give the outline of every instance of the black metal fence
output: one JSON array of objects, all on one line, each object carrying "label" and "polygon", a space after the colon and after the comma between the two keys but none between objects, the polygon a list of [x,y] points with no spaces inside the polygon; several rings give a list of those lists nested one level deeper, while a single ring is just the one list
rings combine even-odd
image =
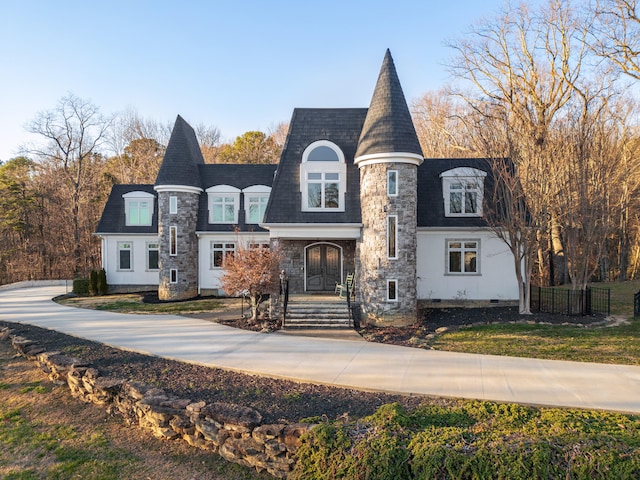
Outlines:
[{"label": "black metal fence", "polygon": [[531,311],[557,314],[572,315],[610,315],[610,290],[605,288],[589,287],[585,290],[574,291],[569,289],[561,288],[531,286]]}]

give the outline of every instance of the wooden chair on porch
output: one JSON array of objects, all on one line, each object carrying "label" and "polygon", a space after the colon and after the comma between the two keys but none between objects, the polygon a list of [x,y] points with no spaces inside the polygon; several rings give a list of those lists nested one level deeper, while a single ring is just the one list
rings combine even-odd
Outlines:
[{"label": "wooden chair on porch", "polygon": [[346,298],[348,291],[353,298],[355,293],[354,290],[355,280],[355,276],[352,272],[346,275],[345,283],[336,283],[335,289],[335,293],[341,298]]}]

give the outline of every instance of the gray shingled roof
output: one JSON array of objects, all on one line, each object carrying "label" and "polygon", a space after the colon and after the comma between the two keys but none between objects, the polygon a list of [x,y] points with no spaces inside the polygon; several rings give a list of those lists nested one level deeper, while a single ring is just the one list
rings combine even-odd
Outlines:
[{"label": "gray shingled roof", "polygon": [[492,171],[487,159],[477,158],[452,158],[448,159],[426,159],[418,168],[418,177],[417,192],[418,196],[417,209],[417,227],[484,227],[488,225],[482,217],[446,217],[445,213],[442,180],[439,174],[458,167],[471,167],[487,172],[484,189],[485,195],[485,200],[489,201],[493,183]]},{"label": "gray shingled roof", "polygon": [[161,165],[156,180],[155,185],[176,185],[202,188],[202,184],[197,166],[205,163],[193,128],[179,115],[178,115]]},{"label": "gray shingled roof", "polygon": [[400,83],[390,51],[387,49],[372,98],[368,113],[359,140],[358,148],[355,157],[379,153],[409,153],[423,155],[406,101]]},{"label": "gray shingled roof", "polygon": [[[339,109],[296,108],[293,113],[285,146],[280,161],[266,213],[265,223],[361,223],[359,188],[360,177],[358,169],[353,162],[358,140],[367,111],[365,108]],[[344,153],[347,172],[346,197],[345,212],[303,212],[301,208],[301,196],[299,178],[302,155],[307,146],[318,140],[327,140],[336,144]]]},{"label": "gray shingled roof", "polygon": [[[158,234],[158,207],[157,196],[153,185],[126,185],[118,184],[113,186],[96,230],[96,234],[107,233],[144,234]],[[154,203],[154,209],[151,226],[125,226],[125,202],[122,195],[134,191],[141,191],[152,194],[157,197]]]},{"label": "gray shingled roof", "polygon": [[[199,167],[204,190],[215,185],[229,185],[241,190],[254,185],[261,185],[272,186],[277,165],[235,164],[206,164]],[[244,210],[244,204],[239,205],[238,220],[238,225],[222,224],[208,224],[208,197],[207,193],[201,193],[200,198],[198,216],[197,231],[216,231],[229,232],[234,231],[236,227],[241,231],[266,231],[257,225],[245,223]]]}]

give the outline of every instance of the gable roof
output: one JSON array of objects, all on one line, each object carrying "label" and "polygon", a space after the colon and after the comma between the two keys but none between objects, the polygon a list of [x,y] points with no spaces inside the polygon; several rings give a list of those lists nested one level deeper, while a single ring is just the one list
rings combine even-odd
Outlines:
[{"label": "gable roof", "polygon": [[[323,109],[317,108],[296,108],[293,113],[286,142],[277,170],[265,217],[265,223],[270,224],[299,223],[360,223],[361,219],[359,190],[360,176],[357,166],[353,162],[359,137],[367,112],[366,108]],[[319,140],[327,140],[337,145],[343,151],[347,171],[345,205],[345,212],[303,212],[301,208],[302,202],[300,187],[300,164],[304,150],[312,143]]]},{"label": "gable roof", "polygon": [[366,119],[361,133],[355,158],[376,153],[409,153],[423,156],[415,129],[389,49],[387,49],[372,98]]},{"label": "gable roof", "polygon": [[204,164],[204,160],[193,128],[179,115],[178,115],[162,162],[156,180],[155,185],[176,185],[202,188],[202,184],[199,173],[198,166]]},{"label": "gable roof", "polygon": [[[158,207],[157,196],[153,185],[129,185],[117,184],[113,186],[96,230],[96,234],[108,233],[139,234],[158,234]],[[153,214],[152,219],[152,225],[148,226],[127,226],[125,215],[125,200],[122,195],[134,191],[140,191],[151,194],[155,197]]]}]

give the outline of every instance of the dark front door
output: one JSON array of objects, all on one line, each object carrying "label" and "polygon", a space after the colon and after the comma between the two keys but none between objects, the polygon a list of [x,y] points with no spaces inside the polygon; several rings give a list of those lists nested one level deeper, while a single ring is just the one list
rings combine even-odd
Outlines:
[{"label": "dark front door", "polygon": [[336,282],[341,282],[340,271],[340,250],[332,245],[326,244],[321,244],[310,247],[306,251],[306,270],[307,280],[306,285],[307,291],[334,291]]}]

